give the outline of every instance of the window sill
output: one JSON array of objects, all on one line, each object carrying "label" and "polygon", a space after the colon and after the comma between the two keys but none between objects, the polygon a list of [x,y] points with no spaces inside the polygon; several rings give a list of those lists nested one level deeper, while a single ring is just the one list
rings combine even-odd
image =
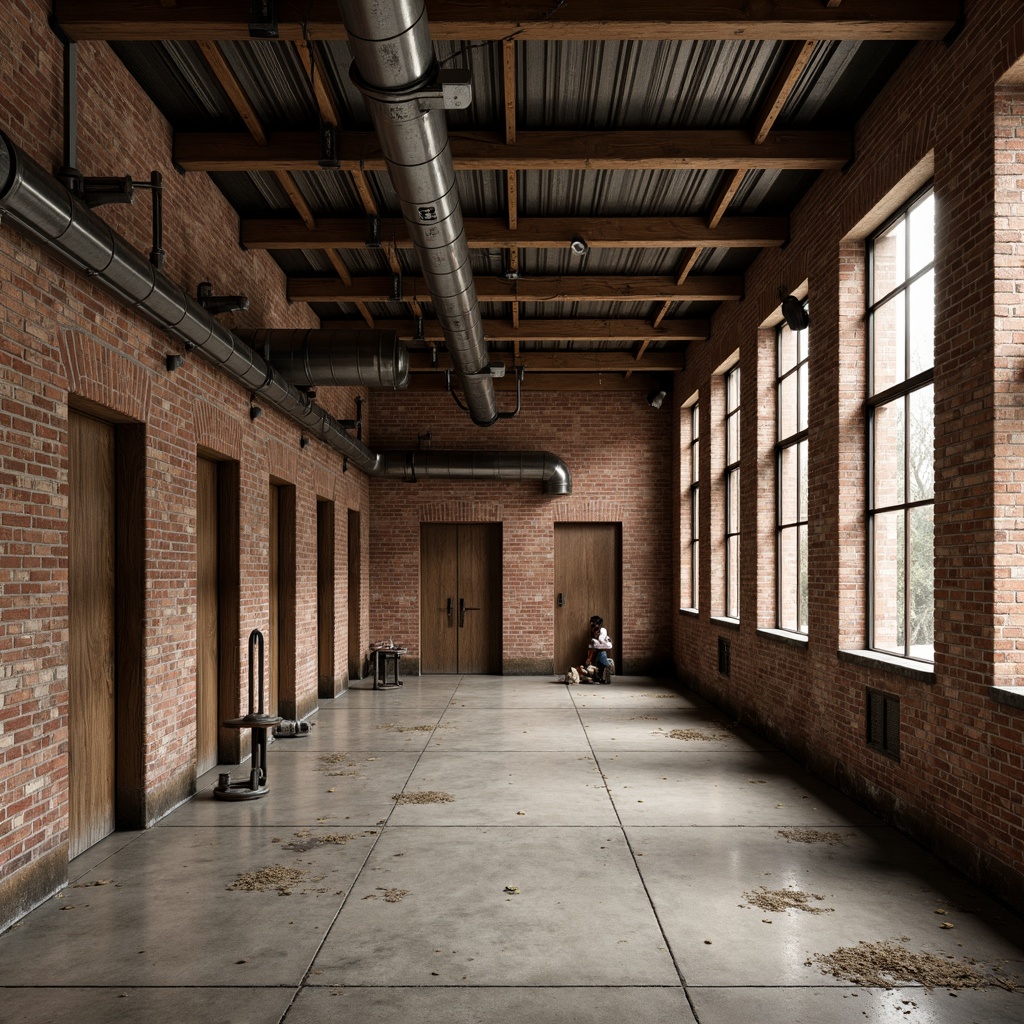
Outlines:
[{"label": "window sill", "polygon": [[990,689],[990,693],[993,700],[998,703],[1017,708],[1024,709],[1024,686],[993,685]]},{"label": "window sill", "polygon": [[808,635],[785,630],[764,628],[757,629],[757,635],[771,640],[783,643],[806,650],[808,647]]},{"label": "window sill", "polygon": [[699,617],[699,609],[693,608],[687,607],[689,608],[680,608],[679,610],[680,614],[693,617]]},{"label": "window sill", "polygon": [[867,666],[886,669],[910,679],[931,684],[935,682],[934,665],[922,662],[917,662],[880,652],[867,650],[838,650],[839,660]]},{"label": "window sill", "polygon": [[712,625],[721,626],[738,631],[740,628],[740,620],[735,618],[723,616],[712,616],[710,620]]}]

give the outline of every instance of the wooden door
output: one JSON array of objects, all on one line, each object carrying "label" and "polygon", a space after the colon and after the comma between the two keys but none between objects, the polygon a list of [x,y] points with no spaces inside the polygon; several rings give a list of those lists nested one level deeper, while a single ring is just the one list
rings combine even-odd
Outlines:
[{"label": "wooden door", "polygon": [[[279,673],[278,656],[280,633],[280,488],[271,484],[269,494],[269,506],[268,595],[269,599],[268,630],[265,640],[265,670],[266,714],[277,715],[279,688]],[[258,666],[251,666],[249,671],[256,672]],[[245,713],[251,709],[243,709]]]},{"label": "wooden door", "polygon": [[292,721],[298,717],[295,684],[295,604],[296,582],[295,541],[295,487],[288,485],[271,483],[270,488],[269,515],[269,633],[266,637],[265,664],[268,678],[265,687],[267,694],[266,713],[280,715]]},{"label": "wooden door", "polygon": [[360,514],[357,510],[349,509],[347,524],[347,593],[348,615],[347,631],[348,637],[348,667],[350,679],[362,678],[361,605],[361,545]]},{"label": "wooden door", "polygon": [[69,808],[70,857],[77,855],[113,831],[116,824],[116,612],[115,591],[116,569],[116,532],[115,427],[76,412],[69,411],[69,544],[68,583],[69,605]]},{"label": "wooden door", "polygon": [[421,531],[421,629],[422,671],[429,673],[454,673],[458,671],[458,526],[446,524],[422,524]]},{"label": "wooden door", "polygon": [[621,647],[621,523],[560,523],[555,525],[554,571],[555,671],[561,673],[572,665],[578,665],[585,656],[589,640],[589,620],[592,615],[601,615],[614,644],[611,655],[619,672],[623,671],[623,653]]},{"label": "wooden door", "polygon": [[220,594],[218,566],[219,562],[218,467],[214,461],[200,456],[197,460],[196,530],[197,544],[196,722],[197,776],[218,764],[220,665]]},{"label": "wooden door", "polygon": [[458,671],[468,673],[492,673],[500,671],[501,651],[501,534],[499,524],[465,524],[458,527],[458,613],[459,617],[458,642]]},{"label": "wooden door", "polygon": [[333,501],[321,499],[317,501],[317,638],[318,696],[331,699],[336,695],[335,674],[335,606],[334,597],[335,575],[335,506]]},{"label": "wooden door", "polygon": [[498,673],[501,666],[501,524],[423,524],[421,531],[421,638],[423,671],[442,673]]}]

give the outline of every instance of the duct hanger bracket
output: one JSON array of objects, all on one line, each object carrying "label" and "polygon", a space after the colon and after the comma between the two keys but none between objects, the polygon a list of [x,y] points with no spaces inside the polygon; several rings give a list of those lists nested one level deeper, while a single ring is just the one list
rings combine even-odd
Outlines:
[{"label": "duct hanger bracket", "polygon": [[467,69],[437,69],[436,74],[426,77],[408,88],[389,90],[378,89],[361,78],[354,63],[349,71],[352,81],[364,96],[385,104],[394,104],[415,102],[422,111],[434,109],[466,109],[472,104],[471,72]]},{"label": "duct hanger bracket", "polygon": [[250,38],[278,38],[279,32],[277,9],[277,0],[250,0],[250,8],[248,30]]}]

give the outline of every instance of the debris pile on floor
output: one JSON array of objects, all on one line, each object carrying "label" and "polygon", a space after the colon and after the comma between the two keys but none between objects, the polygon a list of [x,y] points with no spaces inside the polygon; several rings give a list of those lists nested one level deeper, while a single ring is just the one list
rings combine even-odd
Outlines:
[{"label": "debris pile on floor", "polygon": [[394,903],[400,902],[403,897],[410,894],[409,890],[394,888],[377,887],[377,891],[384,893],[383,897],[378,897],[376,893],[371,893],[363,897],[364,900],[368,900],[382,898],[385,902]]},{"label": "debris pile on floor", "polygon": [[430,732],[437,728],[443,727],[433,724],[428,724],[409,726],[403,726],[393,723],[384,723],[377,726],[378,729],[393,731],[401,733],[414,732]]},{"label": "debris pile on floor", "polygon": [[792,889],[768,890],[764,887],[760,887],[757,891],[743,893],[744,898],[751,904],[763,910],[773,912],[783,912],[790,909],[796,909],[813,914],[833,912],[833,908],[816,907],[811,904],[811,900],[824,901],[825,897],[815,894]]},{"label": "debris pile on floor", "polygon": [[860,941],[856,947],[841,947],[828,954],[815,954],[805,965],[820,964],[823,973],[864,986],[892,989],[904,983],[918,983],[926,988],[973,989],[996,986],[1012,991],[1018,990],[1014,979],[993,974],[999,967],[989,969],[973,958],[958,959],[949,954],[914,953],[899,941],[887,940],[876,942]]},{"label": "debris pile on floor", "polygon": [[441,791],[419,791],[394,794],[392,798],[399,804],[418,804],[447,803],[454,802],[454,797],[449,793]]},{"label": "debris pile on floor", "polygon": [[[358,838],[377,835],[377,830],[366,830],[359,834],[325,833],[315,835],[309,828],[293,833],[296,839],[283,843],[283,848],[295,852],[306,852],[322,845],[343,845]],[[276,836],[271,842],[278,843],[284,842]]]},{"label": "debris pile on floor", "polygon": [[283,895],[290,895],[293,887],[302,883],[306,880],[305,872],[299,869],[287,867],[282,865],[273,865],[260,870],[241,874],[232,884],[226,888],[230,891],[265,891],[276,890]]},{"label": "debris pile on floor", "polygon": [[[701,730],[689,728],[683,729],[677,729],[672,730],[667,734],[669,738],[680,740],[720,741],[730,739],[730,734],[722,732],[713,732],[709,733]],[[654,735],[664,731],[658,730]]]},{"label": "debris pile on floor", "polygon": [[777,834],[790,841],[808,844],[820,844],[837,845],[845,843],[848,837],[840,833],[808,828],[788,828],[778,830]]}]

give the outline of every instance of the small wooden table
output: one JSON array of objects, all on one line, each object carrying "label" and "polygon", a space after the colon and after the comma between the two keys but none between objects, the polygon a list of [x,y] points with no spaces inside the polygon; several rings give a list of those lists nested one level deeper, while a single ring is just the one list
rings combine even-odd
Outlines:
[{"label": "small wooden table", "polygon": [[404,648],[393,646],[391,647],[379,647],[371,649],[371,654],[373,662],[373,686],[374,690],[394,687],[403,685],[399,675],[400,656],[408,651]]}]

